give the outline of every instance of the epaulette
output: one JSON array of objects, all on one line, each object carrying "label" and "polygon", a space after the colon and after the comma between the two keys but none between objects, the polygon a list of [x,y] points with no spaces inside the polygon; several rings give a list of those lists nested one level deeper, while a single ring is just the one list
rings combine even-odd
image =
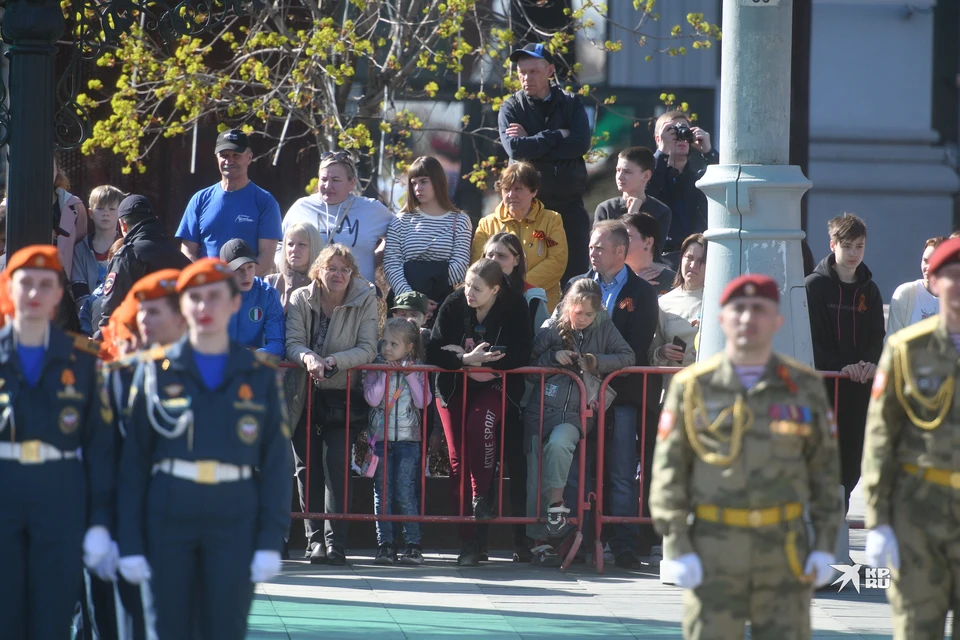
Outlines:
[{"label": "epaulette", "polygon": [[74,339],[73,347],[77,350],[87,353],[94,356],[100,356],[101,343],[93,340],[83,335],[72,332],[65,332]]},{"label": "epaulette", "polygon": [[106,372],[110,372],[119,370],[134,366],[140,362],[143,354],[143,352],[135,352],[135,353],[127,355],[121,358],[116,359],[110,362],[104,363],[104,369]]},{"label": "epaulette", "polygon": [[785,364],[791,368],[796,370],[802,373],[817,378],[821,375],[813,368],[792,357],[783,354],[777,353],[777,357]]},{"label": "epaulette", "polygon": [[279,369],[279,365],[281,361],[279,358],[266,352],[257,350],[252,352],[256,360],[256,361],[272,369]]},{"label": "epaulette", "polygon": [[704,361],[690,365],[674,376],[674,380],[680,383],[684,383],[716,370],[722,362],[724,356],[722,352],[716,354]]},{"label": "epaulette", "polygon": [[887,341],[889,346],[899,346],[930,334],[935,331],[939,323],[939,316],[936,315],[906,327],[889,336]]}]

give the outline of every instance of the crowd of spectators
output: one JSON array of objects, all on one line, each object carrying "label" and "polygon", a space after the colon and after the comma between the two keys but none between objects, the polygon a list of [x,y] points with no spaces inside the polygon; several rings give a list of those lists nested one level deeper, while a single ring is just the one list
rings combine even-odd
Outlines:
[{"label": "crowd of spectators", "polygon": [[[247,176],[253,155],[247,135],[237,129],[219,134],[215,148],[221,181],[193,195],[171,242],[148,200],[103,184],[89,194],[89,213],[58,170],[53,194],[54,236],[71,288],[57,323],[95,337],[139,277],[207,256],[219,256],[235,273],[243,304],[228,327],[233,340],[291,363],[284,380],[301,508],[314,513],[349,513],[352,497],[348,459],[358,473],[377,478],[374,500],[376,514],[419,514],[422,441],[449,456],[451,502],[478,521],[461,524],[459,564],[474,565],[488,557],[486,520],[501,514],[497,479],[502,459],[510,482],[509,514],[544,517],[545,525],[514,527],[514,560],[557,564],[556,546],[566,533],[573,492],[581,481],[572,455],[578,443],[596,448],[595,419],[581,426],[579,388],[568,375],[548,375],[542,385],[504,372],[530,365],[565,369],[582,380],[589,404],[606,415],[605,479],[609,515],[637,516],[639,474],[647,491],[656,430],[659,413],[664,376],[621,375],[611,383],[604,407],[597,406],[602,377],[631,365],[683,367],[697,361],[707,254],[705,198],[694,183],[717,157],[707,132],[693,126],[684,112],[667,112],[655,123],[657,149],[627,148],[616,158],[615,195],[597,206],[592,225],[583,203],[590,132],[581,99],[552,85],[553,59],[541,45],[529,45],[513,53],[522,87],[499,111],[500,138],[511,160],[495,185],[502,202],[476,223],[452,203],[443,164],[431,156],[416,158],[406,176],[404,205],[396,214],[378,200],[358,195],[358,167],[348,151],[322,154],[316,194],[296,200],[283,217],[277,201]],[[866,224],[850,213],[828,224],[831,254],[810,270],[806,285],[817,369],[844,372],[839,398],[840,446],[847,497],[858,479],[866,403],[885,335],[937,313],[940,305],[926,277],[927,259],[943,237],[927,240],[921,258],[921,278],[896,289],[885,332],[882,297],[865,264]],[[636,568],[663,555],[653,528],[618,524],[602,534],[619,567]],[[306,557],[315,563],[343,564],[351,544],[347,521],[305,519]],[[422,563],[420,525],[377,522],[378,563]],[[353,403],[347,404],[348,370],[373,363],[437,366],[448,371],[427,379],[422,373],[373,371],[351,377]],[[385,300],[388,318],[378,309]]]}]

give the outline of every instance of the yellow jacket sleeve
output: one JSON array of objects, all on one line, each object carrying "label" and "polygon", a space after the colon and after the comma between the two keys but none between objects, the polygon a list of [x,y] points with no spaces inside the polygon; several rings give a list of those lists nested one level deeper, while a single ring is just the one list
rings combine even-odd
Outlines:
[{"label": "yellow jacket sleeve", "polygon": [[[534,287],[539,287],[548,291],[552,288],[558,286],[567,266],[568,254],[567,240],[563,226],[562,219],[558,213],[551,211],[545,211],[546,221],[544,231],[547,237],[556,241],[557,245],[545,249],[547,253],[546,258],[528,270],[526,279],[527,283]],[[536,250],[536,240],[534,249]]]},{"label": "yellow jacket sleeve", "polygon": [[485,216],[478,223],[473,239],[471,249],[471,264],[477,262],[482,256],[483,249],[487,241],[493,234],[491,231],[493,225],[492,216]]}]

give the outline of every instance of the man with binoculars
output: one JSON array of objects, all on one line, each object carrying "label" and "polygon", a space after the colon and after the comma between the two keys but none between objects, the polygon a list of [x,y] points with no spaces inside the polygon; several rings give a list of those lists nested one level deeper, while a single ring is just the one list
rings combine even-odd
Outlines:
[{"label": "man with binoculars", "polygon": [[656,163],[652,176],[646,187],[646,194],[665,203],[672,211],[672,220],[663,249],[662,261],[676,271],[679,267],[679,251],[682,241],[691,234],[702,233],[707,227],[707,201],[705,196],[695,185],[705,172],[707,165],[718,163],[719,155],[712,145],[709,133],[698,127],[692,126],[688,115],[681,111],[668,111],[658,118],[655,129],[657,148],[655,155]]}]

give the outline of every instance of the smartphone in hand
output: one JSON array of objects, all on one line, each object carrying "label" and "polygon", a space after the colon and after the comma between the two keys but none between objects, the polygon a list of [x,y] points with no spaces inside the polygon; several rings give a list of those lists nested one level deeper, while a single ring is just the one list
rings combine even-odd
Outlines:
[{"label": "smartphone in hand", "polygon": [[672,341],[673,345],[679,348],[685,353],[687,348],[687,343],[683,340],[677,336],[675,336]]},{"label": "smartphone in hand", "polygon": [[489,348],[489,352],[505,353],[506,351],[506,347],[504,346],[490,346]]}]

